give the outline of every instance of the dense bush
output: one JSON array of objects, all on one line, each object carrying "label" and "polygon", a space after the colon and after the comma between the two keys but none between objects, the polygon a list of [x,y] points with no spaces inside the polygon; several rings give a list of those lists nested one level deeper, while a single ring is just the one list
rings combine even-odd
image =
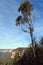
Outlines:
[{"label": "dense bush", "polygon": [[[21,58],[16,62],[13,63],[13,65],[43,65],[43,47],[42,47],[37,44],[35,44],[35,49],[34,47],[35,51],[35,58],[34,55],[33,51],[31,47],[26,51],[22,57],[23,58]],[[29,51],[28,52],[28,50],[29,50]]]}]

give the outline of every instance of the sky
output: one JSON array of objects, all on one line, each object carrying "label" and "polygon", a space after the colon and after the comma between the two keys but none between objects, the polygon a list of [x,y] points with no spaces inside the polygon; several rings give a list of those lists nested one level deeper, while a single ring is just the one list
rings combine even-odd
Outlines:
[{"label": "sky", "polygon": [[[24,0],[0,0],[0,49],[14,49],[20,47],[28,47],[31,42],[31,40],[30,35],[21,31],[20,27],[16,27],[15,23],[16,21],[17,16],[21,15],[20,14],[18,11],[18,9],[20,5],[20,4],[24,2]],[[37,40],[41,39],[39,38],[43,36],[43,0],[29,0],[33,5],[32,19],[32,20],[34,27],[34,35]]]}]

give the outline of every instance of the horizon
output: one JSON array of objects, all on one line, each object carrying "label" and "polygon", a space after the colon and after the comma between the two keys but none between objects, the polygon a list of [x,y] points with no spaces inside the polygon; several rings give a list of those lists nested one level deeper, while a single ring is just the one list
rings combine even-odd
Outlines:
[{"label": "horizon", "polygon": [[[15,22],[16,19],[18,15],[20,15],[19,11],[18,13],[18,9],[20,5],[20,4],[24,2],[24,0],[0,0],[0,50],[1,48],[4,49],[15,49],[21,47],[28,47],[31,42],[31,39],[29,34],[23,32],[20,28],[21,27],[16,27]],[[42,36],[43,38],[43,0],[35,0],[37,1],[33,0],[29,0],[31,4],[32,2],[33,6],[33,10],[32,15],[32,20],[34,27],[34,35],[37,41],[38,40],[39,41]],[[16,6],[16,7],[15,8],[15,6]]]}]

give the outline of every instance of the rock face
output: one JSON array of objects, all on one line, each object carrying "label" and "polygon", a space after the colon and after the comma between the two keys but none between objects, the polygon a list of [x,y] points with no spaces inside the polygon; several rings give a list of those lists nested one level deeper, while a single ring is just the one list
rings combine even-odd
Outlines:
[{"label": "rock face", "polygon": [[25,51],[25,49],[19,48],[17,49],[12,51],[12,53],[11,58],[15,58],[14,59],[19,56],[20,57],[22,57]]},{"label": "rock face", "polygon": [[22,57],[26,49],[24,48],[18,48],[16,49],[0,49],[0,65],[2,64],[3,65],[7,64],[10,65],[8,64],[12,65],[13,61],[13,60],[17,60]]},{"label": "rock face", "polygon": [[15,58],[16,55],[19,55],[20,57],[24,54],[25,50],[26,49],[19,48],[17,49],[0,49],[0,58],[4,59],[5,57],[7,60],[8,56],[10,58]]}]

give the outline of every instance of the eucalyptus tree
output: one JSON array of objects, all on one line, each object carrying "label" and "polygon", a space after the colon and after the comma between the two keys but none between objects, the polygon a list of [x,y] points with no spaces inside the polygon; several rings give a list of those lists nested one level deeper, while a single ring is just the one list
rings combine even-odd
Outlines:
[{"label": "eucalyptus tree", "polygon": [[31,40],[32,44],[32,47],[34,45],[33,40],[33,30],[34,32],[32,21],[31,16],[33,8],[33,5],[27,0],[25,0],[25,2],[21,4],[19,8],[18,7],[18,12],[22,13],[21,14],[21,15],[17,17],[16,22],[16,26],[21,26],[22,31],[28,33],[30,33]]}]

